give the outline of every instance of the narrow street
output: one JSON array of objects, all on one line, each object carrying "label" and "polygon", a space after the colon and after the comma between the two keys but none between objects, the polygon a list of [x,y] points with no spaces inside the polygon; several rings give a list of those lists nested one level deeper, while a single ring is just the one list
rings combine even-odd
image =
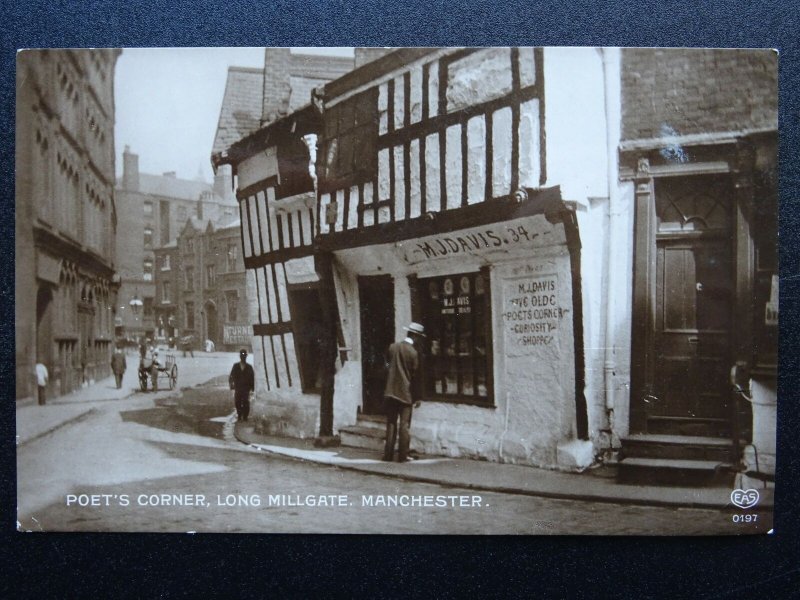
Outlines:
[{"label": "narrow street", "polygon": [[[233,437],[232,408],[225,376],[230,357],[181,359],[183,383],[181,392],[152,394],[136,393],[121,401],[95,402],[95,410],[87,416],[18,448],[18,514],[20,530],[40,531],[274,532],[508,534],[644,534],[651,533],[698,534],[720,529],[732,518],[727,511],[639,506],[557,499],[462,489],[408,481],[310,463],[266,453],[243,444]],[[400,504],[416,502],[429,506],[384,506],[396,495]],[[216,377],[202,385],[195,385],[216,373]]]}]

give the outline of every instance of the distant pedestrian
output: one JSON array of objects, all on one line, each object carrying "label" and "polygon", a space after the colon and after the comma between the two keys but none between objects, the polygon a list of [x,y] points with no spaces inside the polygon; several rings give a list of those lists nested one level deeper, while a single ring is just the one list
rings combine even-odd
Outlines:
[{"label": "distant pedestrian", "polygon": [[180,341],[180,345],[183,351],[183,357],[187,356],[188,351],[193,359],[194,357],[193,350],[195,342],[193,335],[183,336]]},{"label": "distant pedestrian", "polygon": [[254,390],[254,371],[252,366],[246,362],[248,354],[246,350],[242,349],[239,354],[240,358],[239,362],[235,363],[232,368],[229,377],[229,383],[230,389],[234,391],[234,401],[237,414],[237,421],[247,421],[249,416],[250,406],[250,397]]},{"label": "distant pedestrian", "polygon": [[383,461],[390,461],[394,460],[394,447],[398,432],[398,419],[399,421],[399,437],[398,462],[409,461],[410,425],[413,408],[420,405],[420,397],[418,376],[422,341],[425,339],[424,328],[421,324],[413,322],[405,329],[409,335],[401,341],[393,344],[389,347],[390,362],[384,395],[386,402],[387,418],[386,437]]},{"label": "distant pedestrian", "polygon": [[38,396],[38,405],[46,405],[46,389],[49,379],[49,374],[45,365],[40,361],[35,364],[35,373],[37,378]]},{"label": "distant pedestrian", "polygon": [[152,364],[150,369],[150,373],[153,392],[158,392],[158,370],[161,365],[160,364],[157,350],[151,348],[152,358]]},{"label": "distant pedestrian", "polygon": [[111,359],[111,368],[115,378],[117,389],[121,389],[123,376],[127,368],[125,355],[120,347],[116,347]]}]

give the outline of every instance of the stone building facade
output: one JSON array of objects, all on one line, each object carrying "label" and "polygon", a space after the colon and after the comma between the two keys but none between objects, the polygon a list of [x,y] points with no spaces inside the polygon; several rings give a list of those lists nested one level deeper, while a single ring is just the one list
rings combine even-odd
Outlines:
[{"label": "stone building facade", "polygon": [[189,219],[178,237],[177,243],[173,246],[156,250],[156,256],[170,256],[170,269],[157,271],[156,290],[170,299],[159,307],[159,324],[166,324],[165,337],[194,336],[196,349],[200,349],[206,340],[210,340],[218,351],[232,351],[242,348],[251,349],[251,339],[249,333],[248,304],[245,269],[241,248],[240,224],[238,220],[215,227],[210,220],[204,222],[197,219]]},{"label": "stone building facade", "polygon": [[[229,171],[220,170],[212,184],[203,181],[178,178],[174,172],[155,175],[139,172],[139,156],[126,147],[123,153],[123,175],[118,184],[116,192],[119,219],[127,225],[119,231],[116,240],[120,285],[116,327],[118,337],[134,339],[140,336],[152,337],[159,328],[155,307],[162,303],[157,297],[154,282],[158,268],[154,249],[172,245],[187,221],[192,218],[233,221],[237,211],[232,191],[232,183]],[[143,303],[142,310],[133,311],[130,303],[135,297]]]},{"label": "stone building facade", "polygon": [[120,50],[27,50],[17,54],[15,263],[16,337],[16,399],[35,395],[34,365],[40,360],[49,370],[48,397],[61,395],[108,375],[118,285],[115,279],[115,237],[118,219],[114,196],[114,71]]},{"label": "stone building facade", "polygon": [[[619,461],[621,474],[659,467],[692,472],[754,471],[749,455],[774,452],[774,420],[762,406],[774,405],[776,290],[775,251],[776,59],[771,53],[687,50],[656,51],[589,48],[397,49],[313,90],[309,106],[282,116],[218,153],[218,164],[231,163],[237,178],[245,262],[250,278],[253,345],[260,358],[256,412],[264,431],[301,436],[340,434],[343,442],[379,446],[386,347],[411,319],[424,323],[429,337],[423,360],[423,404],[414,414],[411,444],[421,452],[578,470],[600,460]],[[303,340],[319,349],[308,360]],[[311,365],[319,388],[307,385]]]}]

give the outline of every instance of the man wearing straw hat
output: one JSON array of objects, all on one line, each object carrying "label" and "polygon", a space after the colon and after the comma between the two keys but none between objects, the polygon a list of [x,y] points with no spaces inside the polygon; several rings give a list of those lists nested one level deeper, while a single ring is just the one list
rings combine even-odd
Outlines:
[{"label": "man wearing straw hat", "polygon": [[394,457],[394,448],[397,435],[399,418],[399,438],[398,461],[405,462],[409,460],[410,424],[413,407],[419,406],[419,388],[416,376],[419,370],[421,343],[425,337],[424,328],[421,324],[413,322],[404,328],[409,334],[402,341],[392,344],[389,349],[390,362],[384,395],[386,399],[387,421],[386,440],[383,461],[392,461]]}]

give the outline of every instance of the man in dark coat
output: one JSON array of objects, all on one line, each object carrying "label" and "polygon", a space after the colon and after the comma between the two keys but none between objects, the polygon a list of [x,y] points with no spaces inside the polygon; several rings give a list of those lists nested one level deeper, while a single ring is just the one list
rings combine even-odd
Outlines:
[{"label": "man in dark coat", "polygon": [[229,378],[230,389],[234,390],[234,398],[237,415],[237,421],[248,421],[250,406],[250,396],[254,391],[254,371],[251,365],[246,362],[248,353],[244,348],[240,352],[240,361],[234,364],[231,370]]},{"label": "man in dark coat", "polygon": [[115,378],[116,384],[116,388],[119,389],[122,387],[122,381],[124,373],[126,369],[126,358],[121,348],[117,347],[112,355],[111,362],[111,368]]},{"label": "man in dark coat", "polygon": [[398,462],[405,462],[409,460],[410,424],[413,407],[419,406],[420,400],[418,375],[419,369],[421,344],[425,336],[422,324],[412,322],[409,326],[404,328],[408,332],[408,336],[400,342],[394,343],[389,348],[390,363],[384,395],[386,400],[387,420],[386,438],[383,461],[392,461],[394,457],[394,448],[398,430],[399,419],[399,437]]}]

